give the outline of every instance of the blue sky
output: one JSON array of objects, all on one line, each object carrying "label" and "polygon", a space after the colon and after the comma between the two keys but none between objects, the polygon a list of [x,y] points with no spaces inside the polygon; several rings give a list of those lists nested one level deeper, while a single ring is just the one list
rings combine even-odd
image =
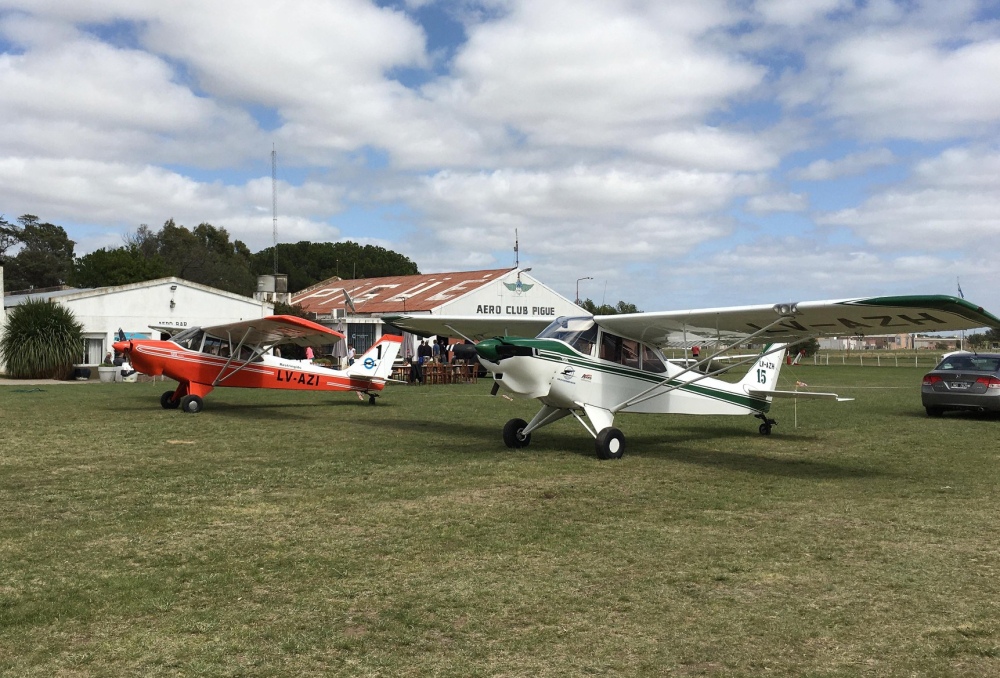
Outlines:
[{"label": "blue sky", "polygon": [[515,231],[520,241],[520,264],[569,298],[581,277],[581,295],[612,303],[622,298],[650,311],[888,294],[954,294],[958,278],[968,298],[1000,313],[1000,279],[989,262],[1000,245],[1000,14],[994,1],[754,0],[665,3],[655,0],[303,0],[290,4],[227,0],[212,2],[0,0],[0,212],[11,220],[26,212],[66,227],[80,254],[118,244],[141,223],[158,229],[167,218],[190,227],[204,221],[223,227],[256,252],[272,242],[270,151],[277,149],[280,242],[355,240],[403,251],[424,273],[513,266]]}]

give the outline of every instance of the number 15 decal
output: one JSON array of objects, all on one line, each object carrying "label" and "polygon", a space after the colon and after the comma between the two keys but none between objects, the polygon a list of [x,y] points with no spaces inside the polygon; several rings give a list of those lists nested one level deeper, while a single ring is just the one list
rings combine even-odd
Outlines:
[{"label": "number 15 decal", "polygon": [[757,369],[757,380],[759,384],[765,384],[767,380],[767,370],[763,369]]}]

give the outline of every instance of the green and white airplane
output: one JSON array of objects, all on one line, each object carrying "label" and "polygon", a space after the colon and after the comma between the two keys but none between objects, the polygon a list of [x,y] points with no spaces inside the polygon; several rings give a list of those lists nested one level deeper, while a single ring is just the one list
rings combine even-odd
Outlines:
[{"label": "green and white airplane", "polygon": [[[461,336],[475,342],[480,361],[494,378],[493,395],[502,389],[520,397],[538,399],[542,407],[530,422],[513,418],[504,425],[503,438],[508,448],[528,447],[534,431],[572,414],[595,439],[599,459],[619,459],[625,451],[625,435],[612,425],[618,412],[708,415],[752,415],[761,420],[758,431],[767,436],[776,422],[766,416],[775,397],[819,398],[849,400],[832,393],[777,390],[776,385],[787,347],[816,336],[863,336],[1000,327],[1000,319],[966,300],[948,296],[894,296],[677,311],[559,318],[552,322],[523,316],[474,317],[470,316],[412,315],[382,318],[393,326],[421,335]],[[764,350],[735,364],[750,364],[748,372],[736,384],[715,377],[736,365],[718,368],[716,359],[731,348],[748,343],[766,344]],[[666,360],[662,348],[695,346],[711,347],[694,360]]]}]

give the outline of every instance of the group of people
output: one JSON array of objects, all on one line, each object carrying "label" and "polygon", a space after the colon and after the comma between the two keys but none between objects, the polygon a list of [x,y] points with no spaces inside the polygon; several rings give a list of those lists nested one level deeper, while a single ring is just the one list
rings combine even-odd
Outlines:
[{"label": "group of people", "polygon": [[[356,351],[353,345],[349,345],[346,356],[348,367],[354,364],[356,356]],[[307,346],[305,350],[305,361],[312,361],[315,356],[314,350],[311,346]]]},{"label": "group of people", "polygon": [[136,373],[136,370],[134,370],[123,353],[112,354],[110,351],[106,354],[104,362],[119,368],[122,379],[129,377]]},{"label": "group of people", "polygon": [[406,355],[410,366],[409,383],[425,384],[424,365],[432,361],[445,364],[450,362],[449,355],[452,351],[452,347],[444,339],[434,343],[424,340],[417,346],[416,355]]}]

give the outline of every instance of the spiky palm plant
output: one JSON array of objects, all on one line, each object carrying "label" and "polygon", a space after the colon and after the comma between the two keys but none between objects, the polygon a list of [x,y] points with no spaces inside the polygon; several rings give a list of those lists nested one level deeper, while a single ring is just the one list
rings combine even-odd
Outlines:
[{"label": "spiky palm plant", "polygon": [[70,310],[51,301],[29,299],[8,312],[7,323],[0,341],[0,351],[8,376],[15,378],[67,378],[73,370],[73,363],[80,360],[82,353],[82,325],[78,323]]}]

